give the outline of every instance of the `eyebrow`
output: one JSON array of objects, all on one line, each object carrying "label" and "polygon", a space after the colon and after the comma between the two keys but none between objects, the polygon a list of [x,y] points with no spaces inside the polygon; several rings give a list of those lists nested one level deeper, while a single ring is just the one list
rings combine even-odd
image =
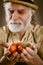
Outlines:
[{"label": "eyebrow", "polygon": [[[18,9],[18,11],[26,11],[23,9]],[[16,11],[13,9],[8,9],[10,11],[14,11],[12,10]]]},{"label": "eyebrow", "polygon": [[24,9],[18,9],[18,11],[24,11]]}]

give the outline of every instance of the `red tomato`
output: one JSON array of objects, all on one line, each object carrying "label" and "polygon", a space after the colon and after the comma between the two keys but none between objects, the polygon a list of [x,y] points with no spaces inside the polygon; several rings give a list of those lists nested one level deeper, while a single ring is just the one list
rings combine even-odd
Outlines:
[{"label": "red tomato", "polygon": [[13,43],[12,45],[8,47],[8,50],[12,53],[17,52],[15,51],[20,52],[23,50],[22,43],[18,42],[17,43]]},{"label": "red tomato", "polygon": [[22,45],[23,44],[19,43],[17,49],[18,52],[21,52],[23,49]]},{"label": "red tomato", "polygon": [[12,53],[16,51],[16,46],[17,45],[13,44],[12,45],[8,47],[8,50]]}]

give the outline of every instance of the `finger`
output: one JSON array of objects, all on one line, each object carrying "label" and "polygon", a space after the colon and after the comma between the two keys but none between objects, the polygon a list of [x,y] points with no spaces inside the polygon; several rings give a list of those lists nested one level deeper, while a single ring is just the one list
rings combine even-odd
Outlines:
[{"label": "finger", "polygon": [[10,51],[9,52],[7,48],[5,48],[4,51],[4,56],[9,56],[11,54]]},{"label": "finger", "polygon": [[36,45],[33,45],[34,51],[36,53],[37,53],[37,49]]},{"label": "finger", "polygon": [[4,42],[1,42],[0,45],[4,46],[2,47],[8,48],[8,44]]},{"label": "finger", "polygon": [[13,61],[16,57],[18,54],[18,52],[16,52],[12,54],[10,58],[11,61]]},{"label": "finger", "polygon": [[28,50],[23,49],[23,53],[28,59],[32,59],[33,57],[26,51]]},{"label": "finger", "polygon": [[35,52],[31,49],[28,47],[26,47],[27,52],[31,55],[34,56],[35,56]]},{"label": "finger", "polygon": [[14,60],[13,58],[13,62],[15,62],[19,61],[20,55],[19,53]]},{"label": "finger", "polygon": [[29,61],[22,52],[21,54],[21,58],[24,59],[22,60],[28,63]]}]

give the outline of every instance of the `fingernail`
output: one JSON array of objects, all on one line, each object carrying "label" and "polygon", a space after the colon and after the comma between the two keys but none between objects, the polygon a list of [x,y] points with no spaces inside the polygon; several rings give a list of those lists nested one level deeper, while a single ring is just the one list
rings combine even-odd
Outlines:
[{"label": "fingernail", "polygon": [[26,49],[29,49],[29,47],[26,47]]}]

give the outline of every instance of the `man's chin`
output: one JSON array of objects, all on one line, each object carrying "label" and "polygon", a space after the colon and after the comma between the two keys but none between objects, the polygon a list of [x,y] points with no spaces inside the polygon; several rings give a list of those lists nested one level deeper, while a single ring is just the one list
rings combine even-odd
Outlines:
[{"label": "man's chin", "polygon": [[15,29],[9,28],[10,31],[14,33],[20,32],[25,28],[20,29],[16,29],[15,27]]},{"label": "man's chin", "polygon": [[14,33],[20,32],[26,27],[23,25],[19,26],[9,25],[8,26],[9,30]]}]

